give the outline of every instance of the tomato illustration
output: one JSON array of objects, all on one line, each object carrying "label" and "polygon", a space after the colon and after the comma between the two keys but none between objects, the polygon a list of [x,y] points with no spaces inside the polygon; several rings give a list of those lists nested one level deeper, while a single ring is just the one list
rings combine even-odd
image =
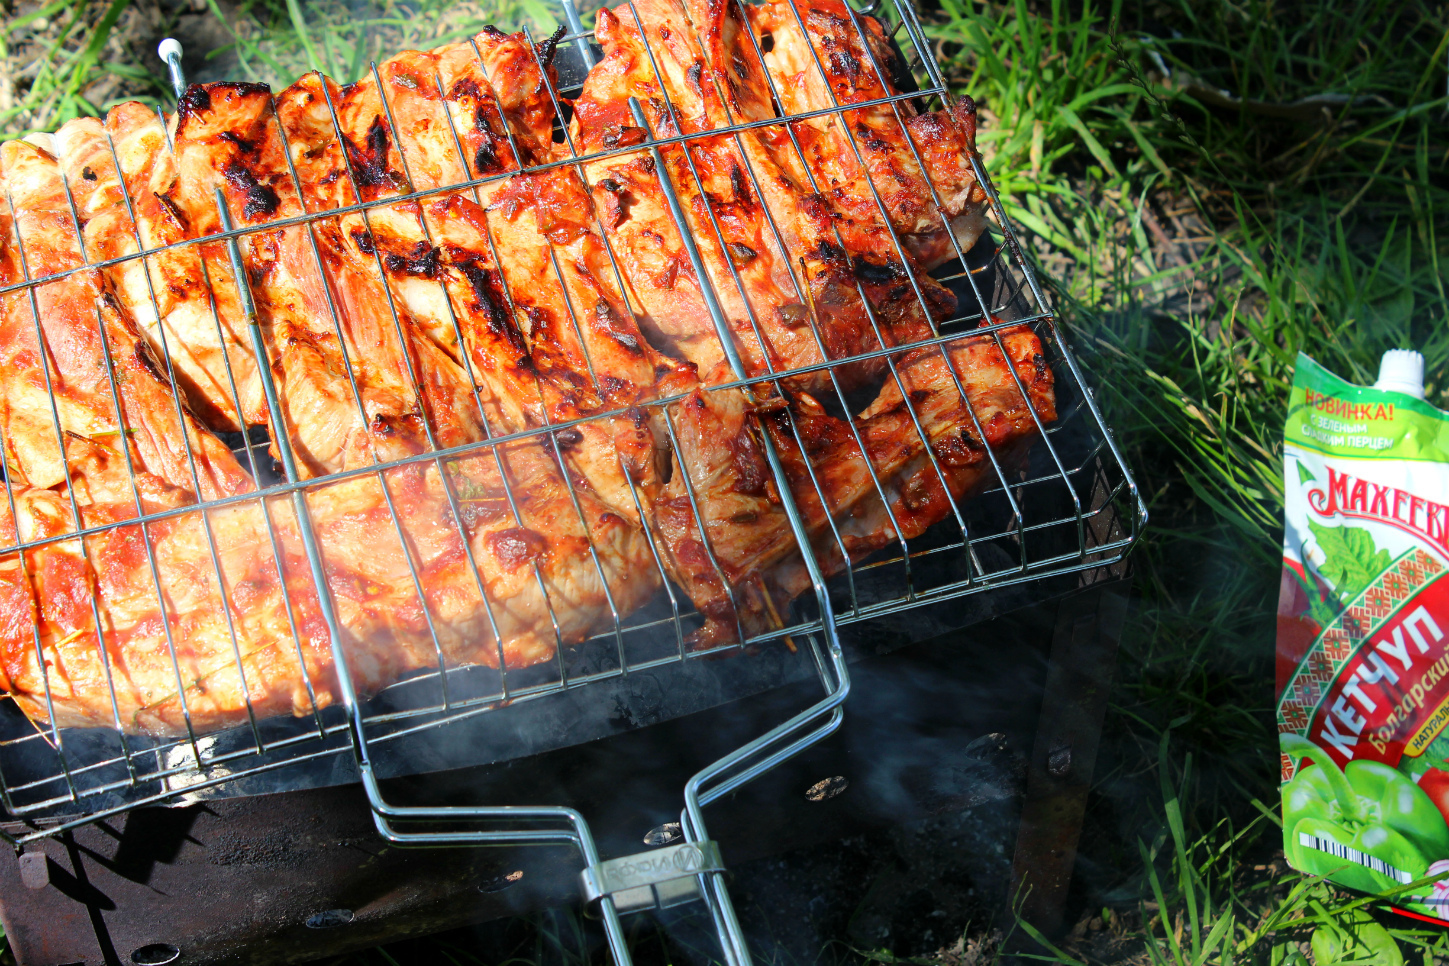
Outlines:
[{"label": "tomato illustration", "polygon": [[1289,616],[1280,613],[1277,617],[1276,676],[1279,696],[1309,648],[1322,630],[1319,624],[1305,614]]},{"label": "tomato illustration", "polygon": [[1428,795],[1440,812],[1449,822],[1449,771],[1445,771],[1438,768],[1430,768],[1418,778],[1418,785]]}]

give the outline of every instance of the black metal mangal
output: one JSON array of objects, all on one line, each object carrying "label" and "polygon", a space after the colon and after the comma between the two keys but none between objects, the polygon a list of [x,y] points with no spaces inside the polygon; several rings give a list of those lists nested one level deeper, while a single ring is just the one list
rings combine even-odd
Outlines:
[{"label": "black metal mangal", "polygon": [[[559,637],[553,665],[523,668],[448,667],[425,604],[438,665],[364,700],[354,685],[305,496],[344,479],[375,477],[380,483],[396,537],[407,545],[385,471],[409,464],[433,463],[446,481],[448,459],[491,452],[517,515],[500,452],[510,442],[538,439],[562,469],[561,433],[618,415],[617,411],[447,449],[431,437],[426,454],[302,480],[284,432],[267,349],[255,324],[250,327],[282,471],[270,484],[249,436],[238,442],[260,491],[162,512],[138,513],[123,524],[142,527],[184,513],[201,513],[218,587],[225,587],[207,514],[222,507],[283,496],[291,502],[321,606],[340,686],[341,706],[325,707],[307,680],[311,706],[304,718],[267,718],[248,705],[247,725],[212,735],[192,729],[175,641],[166,641],[188,727],[185,738],[166,740],[125,735],[118,710],[114,730],[32,726],[10,703],[0,709],[0,801],[17,824],[0,833],[19,850],[79,826],[146,806],[361,782],[379,835],[405,845],[564,845],[578,851],[583,897],[598,902],[615,959],[628,963],[620,913],[702,899],[730,966],[745,966],[751,959],[721,876],[720,853],[708,834],[703,810],[838,730],[852,679],[839,630],[959,598],[1026,587],[1038,598],[1074,575],[1098,573],[1122,562],[1146,521],[1145,508],[1027,260],[979,155],[970,162],[990,201],[996,224],[966,251],[947,225],[956,260],[932,275],[957,293],[964,310],[924,340],[834,360],[809,319],[824,363],[749,377],[703,263],[660,148],[781,124],[799,153],[790,121],[888,103],[899,121],[902,101],[950,104],[950,95],[909,2],[878,0],[859,12],[880,18],[898,39],[915,89],[870,102],[681,135],[652,131],[637,103],[631,105],[645,142],[585,156],[562,131],[572,157],[522,170],[536,171],[629,153],[652,152],[669,209],[735,378],[708,391],[768,392],[790,376],[823,370],[846,416],[853,412],[836,372],[854,362],[878,357],[905,394],[895,360],[910,350],[945,350],[955,339],[991,337],[1005,355],[1001,329],[1027,325],[1041,338],[1056,378],[1059,418],[1049,425],[1032,412],[1040,436],[1018,474],[986,443],[994,483],[922,535],[853,565],[838,531],[844,570],[828,578],[817,562],[790,483],[767,433],[760,434],[812,590],[782,615],[784,627],[728,648],[738,654],[729,662],[703,662],[725,650],[689,651],[684,641],[701,620],[665,576],[654,534],[644,525],[665,591],[637,613],[613,612],[612,629],[572,648]],[[387,799],[387,779],[526,756],[595,738],[612,727],[596,715],[533,732],[549,715],[529,715],[528,706],[610,689],[655,675],[693,690],[668,716],[688,713],[804,679],[818,680],[821,694],[754,733],[684,783],[680,841],[652,851],[604,860],[585,817],[571,807],[539,805],[402,805]],[[93,270],[139,259],[151,286],[150,257],[173,248],[223,241],[229,250],[244,312],[256,321],[238,244],[248,233],[300,225],[321,272],[313,225],[320,220],[479,187],[520,173],[513,171],[238,229],[218,191],[221,233],[148,251],[137,232],[136,252],[71,270]],[[555,106],[576,89],[596,59],[576,9],[564,0]],[[72,531],[3,549],[25,567],[25,552],[59,541],[82,541],[121,524],[85,527],[71,495]],[[35,288],[67,273],[31,279],[0,287],[28,298],[42,345]],[[178,44],[168,40],[161,48],[179,97],[185,89]],[[926,318],[933,318],[894,229],[890,237]],[[449,485],[449,512],[459,533],[464,509]],[[649,401],[673,433],[667,408],[678,396]],[[935,454],[913,408],[912,421],[934,466]],[[405,554],[420,601],[423,582],[412,556]],[[890,230],[884,203],[873,183],[870,198]],[[696,192],[705,189],[688,151],[684,152]],[[947,367],[968,410],[971,402],[948,359]],[[155,586],[161,586],[149,540],[144,542]],[[391,287],[384,283],[394,326],[399,325]],[[244,682],[241,653],[232,627],[232,649]],[[346,350],[330,292],[331,323]],[[238,415],[243,411],[233,379],[228,387]],[[175,374],[171,353],[163,342],[167,374]],[[361,396],[349,367],[353,396],[362,412]],[[872,57],[869,67],[885,80],[885,68]],[[859,160],[857,135],[842,123]],[[33,645],[44,664],[39,628]],[[709,227],[723,240],[712,210]],[[815,497],[829,505],[814,477]]]}]

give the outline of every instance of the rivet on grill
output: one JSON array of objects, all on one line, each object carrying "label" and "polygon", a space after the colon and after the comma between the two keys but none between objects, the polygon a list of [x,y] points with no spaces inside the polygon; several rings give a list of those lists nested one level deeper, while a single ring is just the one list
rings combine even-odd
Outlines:
[{"label": "rivet on grill", "polygon": [[990,733],[981,736],[970,742],[965,749],[966,756],[978,760],[984,760],[997,753],[1005,751],[1008,747],[1008,740],[1006,735],[1002,733]]},{"label": "rivet on grill", "polygon": [[493,877],[485,880],[478,885],[478,891],[485,893],[494,893],[502,891],[512,886],[522,879],[524,874],[522,870],[515,870],[509,873]]},{"label": "rivet on grill", "polygon": [[816,783],[806,790],[805,797],[812,802],[822,802],[836,797],[846,791],[849,785],[848,780],[842,776],[832,776]]},{"label": "rivet on grill", "polygon": [[682,829],[680,823],[672,822],[659,825],[645,834],[642,841],[649,846],[661,846],[670,844],[682,838]]},{"label": "rivet on grill", "polygon": [[319,929],[331,928],[346,925],[352,922],[355,914],[349,909],[331,909],[312,914],[304,923],[308,928]]},{"label": "rivet on grill", "polygon": [[162,966],[173,962],[181,956],[181,950],[176,946],[165,943],[153,943],[141,947],[133,951],[130,955],[130,961],[137,966]]},{"label": "rivet on grill", "polygon": [[19,865],[22,883],[29,889],[36,890],[42,889],[49,884],[49,860],[44,852],[28,852],[19,856]]}]

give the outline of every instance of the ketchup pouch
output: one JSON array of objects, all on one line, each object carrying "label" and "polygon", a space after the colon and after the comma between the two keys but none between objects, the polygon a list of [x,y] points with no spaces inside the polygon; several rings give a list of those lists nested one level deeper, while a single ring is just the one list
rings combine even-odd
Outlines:
[{"label": "ketchup pouch", "polygon": [[1285,438],[1285,534],[1276,646],[1277,705],[1286,857],[1294,868],[1351,888],[1378,893],[1398,890],[1392,901],[1414,913],[1449,920],[1449,880],[1420,882],[1449,872],[1449,584],[1449,415],[1408,393],[1351,385],[1300,354],[1290,398]]}]

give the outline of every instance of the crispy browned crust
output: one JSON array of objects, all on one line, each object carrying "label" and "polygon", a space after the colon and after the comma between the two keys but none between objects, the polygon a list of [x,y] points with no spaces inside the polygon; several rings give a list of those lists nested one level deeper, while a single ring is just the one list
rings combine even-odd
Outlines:
[{"label": "crispy browned crust", "polygon": [[[226,586],[218,589],[201,515],[185,515],[148,529],[166,603],[163,614],[139,528],[121,527],[80,543],[56,543],[4,568],[4,667],[9,689],[33,717],[50,717],[34,644],[39,634],[57,723],[107,725],[161,734],[214,729],[245,719],[248,700],[256,714],[311,711],[308,681],[320,704],[335,700],[331,653],[288,502],[271,500],[269,520],[254,503],[208,513]],[[437,662],[523,666],[551,658],[557,639],[569,644],[612,625],[614,608],[633,610],[656,590],[659,578],[641,531],[569,481],[549,449],[537,441],[518,441],[488,453],[359,477],[308,492],[308,502],[358,687],[367,693]],[[486,438],[463,371],[406,312],[394,322],[380,274],[347,245],[341,219],[323,219],[310,240],[304,227],[264,230],[245,236],[243,258],[257,301],[289,432],[306,469],[318,474],[422,452],[432,445],[453,446]],[[221,185],[235,223],[259,225],[300,212],[308,181],[293,182],[268,93],[246,85],[189,91],[174,137],[181,171],[170,201],[201,234],[220,226],[208,195]],[[38,289],[49,344],[76,347],[76,365],[97,373],[94,307],[100,297],[115,355],[138,373],[121,381],[132,423],[138,485],[148,511],[195,502],[196,490],[174,455],[182,434],[163,425],[176,404],[146,344],[107,300],[101,273],[83,271]],[[67,490],[78,493],[87,526],[134,516],[128,472],[108,446],[81,437],[62,468],[37,431],[18,438],[36,468],[36,485],[17,494],[20,531],[27,540],[65,532]],[[34,272],[49,274],[80,263],[57,163],[29,144],[6,146],[5,184],[36,224]],[[207,499],[250,490],[251,482],[226,449],[197,425],[190,428]],[[85,390],[83,411],[64,410],[67,431],[115,424],[93,375],[57,383],[57,399]],[[53,437],[41,375],[32,361],[26,389],[6,390],[6,400]],[[6,345],[23,354],[30,315],[23,293],[5,299]],[[284,573],[305,655],[299,659],[282,597]],[[95,599],[111,658],[101,659],[90,599]],[[16,245],[7,244],[6,282],[19,279]],[[171,648],[177,651],[182,684],[171,666]],[[119,697],[113,707],[106,671]]]},{"label": "crispy browned crust", "polygon": [[[924,272],[954,256],[951,233],[954,229],[963,248],[969,248],[984,226],[985,192],[976,182],[969,160],[975,149],[975,115],[973,102],[964,98],[955,109],[919,114],[910,99],[816,116],[792,125],[819,188],[843,226],[843,232],[862,245],[901,247]],[[889,80],[896,57],[878,20],[868,15],[852,15],[842,0],[780,0],[748,8],[752,28],[771,49],[763,60],[785,112],[793,114],[824,110],[883,99],[896,93]]]},{"label": "crispy browned crust", "polygon": [[[260,498],[138,526],[136,515],[251,492],[252,480],[210,431],[271,422],[284,428],[303,476],[317,476],[583,419],[566,431],[327,484],[306,494],[354,677],[366,693],[438,663],[526,666],[610,626],[658,590],[659,560],[706,620],[693,643],[707,648],[778,629],[809,582],[766,451],[776,450],[815,555],[827,573],[920,534],[996,478],[986,447],[1010,473],[1055,411],[1051,372],[1036,334],[1016,326],[881,358],[736,389],[703,294],[715,290],[748,375],[812,366],[922,339],[956,308],[951,294],[924,274],[968,233],[984,197],[971,172],[975,120],[969,106],[921,115],[907,101],[722,135],[710,131],[772,116],[772,79],[787,111],[866,102],[895,93],[873,67],[892,56],[876,21],[863,16],[864,47],[839,0],[779,0],[743,9],[729,0],[642,0],[598,16],[604,59],[588,77],[565,142],[558,144],[550,48],[490,29],[463,44],[397,55],[360,83],[341,87],[314,73],[276,96],[256,84],[215,84],[189,89],[168,121],[135,104],[65,127],[50,150],[21,142],[2,147],[0,178],[19,218],[0,206],[0,284],[53,275],[71,273],[0,298],[0,417],[14,513],[0,514],[0,542],[33,541],[111,523],[109,530],[0,556],[0,683],[34,719],[172,735],[335,702],[332,652],[289,500]],[[218,187],[239,241],[282,411],[268,414],[225,245],[191,245],[93,270],[84,265],[219,232]],[[627,99],[637,96],[655,135],[702,135],[660,151],[587,157],[641,142]],[[843,417],[835,393],[876,389],[873,402]],[[681,227],[697,240],[707,278],[695,278],[682,247]],[[666,176],[678,192],[687,225],[674,225],[661,186]]]}]

